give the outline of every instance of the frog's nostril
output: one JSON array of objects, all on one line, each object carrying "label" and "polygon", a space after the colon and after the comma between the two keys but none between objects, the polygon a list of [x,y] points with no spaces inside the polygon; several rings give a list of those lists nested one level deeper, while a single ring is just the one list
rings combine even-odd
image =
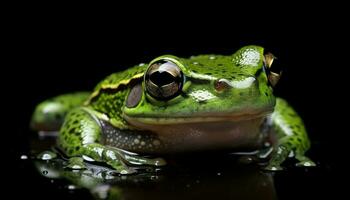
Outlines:
[{"label": "frog's nostril", "polygon": [[222,91],[226,90],[230,88],[232,88],[232,86],[230,82],[228,80],[224,79],[218,79],[220,80],[216,80],[214,83],[215,90],[219,92]]}]

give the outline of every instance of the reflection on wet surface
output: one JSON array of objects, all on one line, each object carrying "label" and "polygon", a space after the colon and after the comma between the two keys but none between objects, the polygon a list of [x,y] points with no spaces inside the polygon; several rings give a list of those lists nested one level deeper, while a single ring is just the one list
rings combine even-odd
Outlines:
[{"label": "reflection on wet surface", "polygon": [[256,168],[252,167],[232,169],[232,171],[214,169],[206,172],[202,171],[196,172],[189,171],[185,172],[174,169],[156,172],[144,172],[137,175],[121,176],[107,168],[94,165],[88,165],[88,169],[84,170],[69,170],[62,168],[62,160],[57,160],[51,161],[35,161],[36,170],[44,176],[52,180],[61,179],[67,180],[67,184],[66,189],[71,190],[85,188],[97,199],[192,199],[276,199],[272,176],[261,172]]},{"label": "reflection on wet surface", "polygon": [[[57,193],[67,193],[70,199],[180,199],[276,199],[280,199],[279,190],[285,190],[280,184],[287,180],[282,180],[290,171],[285,171],[274,173],[262,171],[258,165],[250,163],[250,158],[239,158],[226,155],[221,156],[205,155],[198,157],[192,156],[179,158],[169,158],[168,166],[161,168],[139,168],[139,174],[133,175],[120,175],[107,166],[101,166],[100,163],[86,163],[86,169],[73,170],[66,167],[68,160],[58,154],[57,157],[45,150],[50,150],[54,142],[54,138],[48,139],[43,140],[41,139],[32,139],[32,155],[21,155],[20,157],[24,165],[32,165],[37,176],[44,185]],[[315,168],[305,169],[298,168],[292,172],[302,178],[309,171],[317,170]],[[297,191],[292,188],[291,190],[294,195]]]}]

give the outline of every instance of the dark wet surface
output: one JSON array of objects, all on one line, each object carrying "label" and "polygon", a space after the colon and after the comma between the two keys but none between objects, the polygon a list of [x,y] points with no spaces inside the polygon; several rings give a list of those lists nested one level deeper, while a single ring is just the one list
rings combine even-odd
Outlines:
[{"label": "dark wet surface", "polygon": [[123,176],[118,174],[106,166],[97,165],[97,163],[87,163],[87,169],[81,170],[70,170],[64,167],[67,161],[59,155],[57,159],[47,160],[37,159],[35,155],[45,150],[52,150],[54,138],[39,139],[32,133],[30,153],[22,152],[17,159],[19,170],[20,180],[16,183],[27,192],[26,196],[38,199],[164,199],[293,199],[298,198],[303,199],[326,195],[336,196],[338,193],[333,193],[336,183],[332,164],[321,156],[321,144],[315,143],[310,155],[318,163],[318,167],[308,168],[293,167],[293,161],[286,162],[286,170],[277,172],[270,172],[262,171],[256,163],[248,163],[249,159],[219,154],[209,154],[194,157],[168,158],[169,166],[162,168],[145,168],[139,169],[139,174]]}]

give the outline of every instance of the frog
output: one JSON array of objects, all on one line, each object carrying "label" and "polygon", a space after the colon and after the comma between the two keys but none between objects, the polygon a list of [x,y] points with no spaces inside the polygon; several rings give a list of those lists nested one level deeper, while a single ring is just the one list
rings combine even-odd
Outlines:
[{"label": "frog", "polygon": [[295,158],[297,166],[316,166],[305,154],[310,147],[310,141],[303,121],[296,111],[282,98],[275,96],[273,91],[282,74],[272,70],[275,57],[272,53],[266,52],[262,46],[251,45],[241,47],[230,55],[205,54],[183,58],[172,55],[164,55],[151,60],[148,65],[143,63],[109,75],[90,92],[77,92],[60,95],[44,101],[35,108],[30,125],[36,131],[58,131],[57,146],[69,158],[80,157],[87,161],[95,161],[104,163],[122,174],[131,174],[136,172],[131,166],[166,166],[165,155],[180,155],[196,152],[213,152],[217,150],[232,152],[252,152],[261,157],[269,155],[269,160],[263,169],[273,171],[283,169],[282,164],[290,157]]}]

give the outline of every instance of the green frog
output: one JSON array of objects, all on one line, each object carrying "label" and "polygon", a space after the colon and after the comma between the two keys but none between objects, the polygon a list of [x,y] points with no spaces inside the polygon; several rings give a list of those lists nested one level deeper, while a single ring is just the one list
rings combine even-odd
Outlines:
[{"label": "green frog", "polygon": [[[80,157],[86,160],[102,162],[107,164],[123,174],[135,173],[130,166],[139,165],[163,166],[167,163],[160,157],[164,155],[223,150],[233,152],[256,152],[260,157],[270,152],[270,160],[264,169],[271,170],[282,170],[281,164],[289,157],[295,157],[298,166],[315,166],[314,162],[304,155],[311,145],[302,120],[291,106],[284,100],[273,95],[273,89],[280,77],[280,73],[273,72],[272,68],[275,57],[270,53],[264,53],[264,47],[250,45],[243,47],[231,55],[201,55],[184,58],[168,55],[157,57],[148,64],[140,64],[123,71],[112,74],[100,82],[92,92],[80,92],[61,95],[40,103],[35,110],[30,124],[33,129],[41,131],[59,131],[57,142],[59,148],[70,158]],[[148,157],[153,154],[157,157]]]}]

